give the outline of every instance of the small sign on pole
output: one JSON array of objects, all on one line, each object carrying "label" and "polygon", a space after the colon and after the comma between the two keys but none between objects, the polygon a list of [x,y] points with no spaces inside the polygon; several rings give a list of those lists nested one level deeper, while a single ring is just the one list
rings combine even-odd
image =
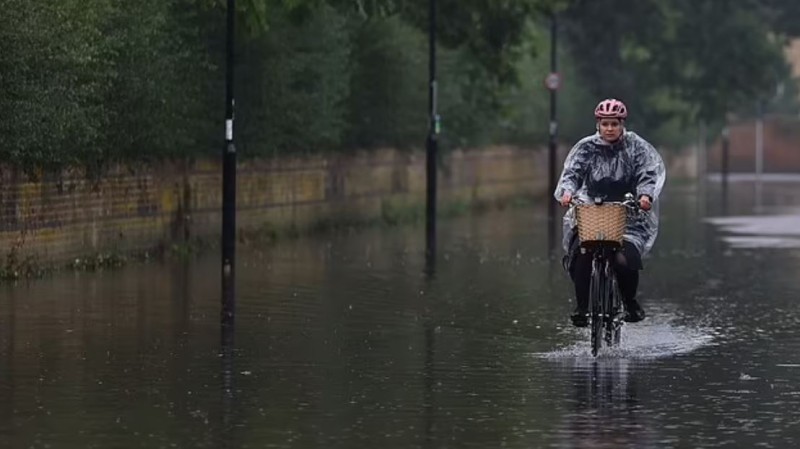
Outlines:
[{"label": "small sign on pole", "polygon": [[555,72],[550,72],[545,78],[544,82],[545,86],[548,90],[555,91],[559,89],[561,84],[561,80],[559,74]]}]

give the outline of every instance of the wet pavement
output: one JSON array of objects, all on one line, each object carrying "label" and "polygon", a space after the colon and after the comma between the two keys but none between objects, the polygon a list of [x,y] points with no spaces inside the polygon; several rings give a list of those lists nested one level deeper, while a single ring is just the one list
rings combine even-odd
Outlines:
[{"label": "wet pavement", "polygon": [[728,204],[723,207],[716,182],[703,187],[671,185],[663,197],[662,232],[642,279],[641,299],[650,316],[645,322],[624,326],[622,347],[590,357],[587,332],[567,326],[570,286],[556,259],[547,257],[547,223],[539,211],[519,208],[441,222],[435,276],[424,275],[424,229],[420,226],[377,229],[288,241],[268,246],[239,248],[237,315],[232,334],[220,331],[219,258],[214,254],[191,262],[134,266],[113,272],[64,274],[32,283],[0,286],[0,448],[191,448],[444,448],[797,447],[800,441],[800,251],[799,246],[800,182],[782,179],[757,188],[745,180],[730,186]]}]

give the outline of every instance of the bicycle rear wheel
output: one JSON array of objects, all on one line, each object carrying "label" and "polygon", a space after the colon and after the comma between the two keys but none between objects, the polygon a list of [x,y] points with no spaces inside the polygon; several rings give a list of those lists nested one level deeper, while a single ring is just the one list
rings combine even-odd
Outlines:
[{"label": "bicycle rear wheel", "polygon": [[610,282],[610,305],[611,315],[610,324],[612,331],[612,337],[613,345],[620,345],[622,328],[624,322],[623,318],[624,316],[622,297],[616,276],[612,270]]}]

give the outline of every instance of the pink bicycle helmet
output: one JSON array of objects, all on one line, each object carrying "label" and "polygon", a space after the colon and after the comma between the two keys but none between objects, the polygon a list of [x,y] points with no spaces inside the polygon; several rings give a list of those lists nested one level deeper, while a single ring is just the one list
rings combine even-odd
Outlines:
[{"label": "pink bicycle helmet", "polygon": [[615,99],[605,99],[599,103],[595,109],[595,116],[597,119],[606,118],[611,118],[626,119],[628,114],[627,109],[624,103]]}]

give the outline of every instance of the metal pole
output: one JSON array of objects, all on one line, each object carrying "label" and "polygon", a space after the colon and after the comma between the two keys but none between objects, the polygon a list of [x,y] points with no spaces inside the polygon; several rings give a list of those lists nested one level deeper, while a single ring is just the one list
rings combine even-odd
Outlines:
[{"label": "metal pole", "polygon": [[730,140],[729,135],[730,132],[727,123],[722,132],[722,143],[721,166],[721,178],[722,200],[723,211],[727,211],[728,189],[729,155],[729,144]]},{"label": "metal pole", "polygon": [[[556,172],[557,138],[558,125],[557,116],[557,89],[550,89],[550,112],[549,137],[548,192],[548,196],[554,192],[556,187]],[[550,60],[550,70],[552,74],[557,73],[557,22],[556,13],[551,13],[551,37]],[[556,203],[552,200],[547,201],[548,207],[548,240],[551,254],[555,248],[556,230]]]},{"label": "metal pole", "polygon": [[697,156],[697,178],[698,200],[697,202],[699,213],[703,215],[707,213],[707,131],[706,122],[701,122],[698,129]]},{"label": "metal pole", "polygon": [[223,167],[222,186],[223,190],[222,207],[222,276],[223,296],[222,313],[231,323],[235,310],[235,249],[236,227],[236,151],[234,139],[234,50],[235,0],[227,0],[227,31],[226,88],[225,143],[223,153]]},{"label": "metal pole", "polygon": [[437,166],[438,136],[440,129],[440,119],[437,112],[436,50],[436,36],[437,14],[436,0],[429,0],[429,121],[429,131],[426,148],[426,260],[429,270],[433,269],[436,252],[436,226]]},{"label": "metal pole", "polygon": [[758,211],[761,207],[761,200],[762,180],[764,149],[763,126],[764,126],[763,105],[760,100],[757,105],[757,117],[755,131],[755,206]]}]

